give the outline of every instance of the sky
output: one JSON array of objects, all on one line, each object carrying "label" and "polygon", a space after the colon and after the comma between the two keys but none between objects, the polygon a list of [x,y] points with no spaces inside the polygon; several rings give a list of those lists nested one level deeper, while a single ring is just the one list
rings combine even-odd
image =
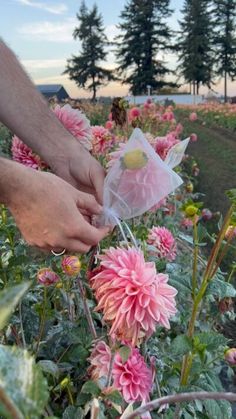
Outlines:
[{"label": "sky", "polygon": [[[0,0],[0,36],[15,53],[35,84],[63,84],[71,97],[90,97],[91,93],[77,87],[75,82],[69,80],[68,76],[62,74],[66,66],[66,62],[73,54],[77,55],[80,50],[79,41],[72,38],[73,29],[79,24],[75,14],[79,11],[82,0]],[[104,27],[109,40],[113,40],[114,36],[118,34],[117,26],[120,14],[127,0],[95,0],[99,10],[103,17]],[[113,81],[107,86],[100,89],[97,95],[108,96],[127,95],[129,87]],[[178,29],[178,21],[181,16],[180,12],[184,0],[171,0],[171,6],[174,12],[168,23],[174,29]],[[167,62],[170,68],[176,68],[176,55],[167,54],[159,57]],[[104,67],[111,69],[115,69],[115,56],[110,52]],[[236,95],[236,83],[229,83],[229,95]],[[223,93],[223,83],[221,82],[213,88],[218,93]],[[94,0],[85,0],[87,7],[91,8],[95,2]],[[207,89],[202,87],[200,94],[207,94]]]}]

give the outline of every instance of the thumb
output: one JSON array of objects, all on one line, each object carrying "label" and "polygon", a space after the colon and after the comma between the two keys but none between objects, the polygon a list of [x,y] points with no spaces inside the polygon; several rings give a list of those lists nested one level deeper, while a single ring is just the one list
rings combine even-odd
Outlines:
[{"label": "thumb", "polygon": [[78,208],[82,210],[86,210],[89,214],[99,215],[102,211],[102,207],[97,201],[93,195],[83,192],[80,191],[77,195],[76,204]]}]

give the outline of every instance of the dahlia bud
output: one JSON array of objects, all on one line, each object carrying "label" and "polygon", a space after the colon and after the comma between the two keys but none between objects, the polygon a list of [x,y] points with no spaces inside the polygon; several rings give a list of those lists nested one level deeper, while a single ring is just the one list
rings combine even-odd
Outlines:
[{"label": "dahlia bud", "polygon": [[225,353],[225,360],[231,364],[232,365],[236,365],[236,348],[232,348],[228,349]]},{"label": "dahlia bud", "polygon": [[188,193],[192,193],[194,188],[193,183],[192,182],[188,182],[185,187],[185,188]]},{"label": "dahlia bud", "polygon": [[62,261],[61,265],[63,270],[68,276],[72,276],[76,275],[80,272],[81,268],[81,263],[78,257],[76,256],[65,256]]},{"label": "dahlia bud", "polygon": [[39,270],[37,274],[37,279],[39,283],[43,285],[48,286],[52,285],[59,281],[60,278],[59,277],[56,273],[49,268],[43,268]]},{"label": "dahlia bud", "polygon": [[225,234],[225,238],[227,239],[231,238],[231,239],[236,237],[236,226],[230,225],[227,229]]},{"label": "dahlia bud", "polygon": [[205,221],[209,221],[212,217],[213,215],[211,211],[209,209],[205,208],[202,210],[201,216],[202,214],[202,219]]},{"label": "dahlia bud", "polygon": [[185,208],[185,212],[186,216],[191,217],[192,217],[197,214],[198,210],[198,209],[195,205],[191,204],[189,205]]}]

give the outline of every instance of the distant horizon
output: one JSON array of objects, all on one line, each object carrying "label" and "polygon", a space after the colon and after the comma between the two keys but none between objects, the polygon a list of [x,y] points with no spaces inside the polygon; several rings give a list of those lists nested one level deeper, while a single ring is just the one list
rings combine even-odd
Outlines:
[{"label": "distant horizon", "polygon": [[[65,69],[67,60],[73,55],[79,53],[79,42],[74,40],[72,36],[73,31],[78,22],[76,15],[81,5],[81,0],[75,4],[74,0],[68,0],[64,2],[60,0],[9,0],[0,2],[0,20],[1,30],[0,35],[17,56],[25,69],[35,84],[62,84],[72,98],[91,98],[91,92],[77,87],[75,82],[70,80],[67,75],[62,74]],[[104,0],[97,0],[98,11],[103,15],[104,28],[109,40],[113,39],[118,32],[117,25],[126,0],[117,0],[111,4]],[[118,82],[111,82],[97,91],[98,96],[128,96],[129,87]],[[178,29],[178,21],[181,16],[180,12],[184,0],[171,0],[171,7],[175,12],[168,21],[172,29]],[[177,54],[161,54],[160,58],[165,59],[171,69],[175,70],[177,59]],[[104,67],[114,70],[116,66],[114,53],[109,52],[107,61],[104,63]],[[228,96],[236,96],[236,82],[228,81]],[[213,90],[218,94],[223,94],[224,88],[223,79],[213,86]],[[200,87],[200,94],[207,94],[209,90],[207,87]],[[94,0],[85,0],[86,5],[90,8],[94,5]],[[181,88],[187,88],[188,84],[183,84]],[[168,75],[167,80],[175,80]]]}]

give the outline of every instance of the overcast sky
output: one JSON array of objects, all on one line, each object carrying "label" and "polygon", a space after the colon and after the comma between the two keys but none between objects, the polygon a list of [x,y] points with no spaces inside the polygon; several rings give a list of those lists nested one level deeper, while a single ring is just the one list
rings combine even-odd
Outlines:
[{"label": "overcast sky", "polygon": [[[79,50],[79,42],[72,39],[72,33],[78,22],[76,18],[76,14],[79,10],[81,4],[81,0],[69,0],[65,1],[53,0],[0,0],[0,35],[5,41],[14,51],[36,84],[60,83],[64,85],[68,92],[73,97],[91,96],[77,87],[74,82],[68,80],[68,77],[62,74],[66,64],[66,60],[73,54],[77,54]],[[103,16],[106,32],[110,40],[117,34],[117,30],[116,26],[119,21],[119,15],[126,2],[125,0],[97,0],[96,3],[100,12]],[[128,90],[128,86],[122,86],[118,83],[110,83],[108,86],[99,90],[99,95],[118,95],[127,94]],[[175,11],[169,22],[172,29],[177,29],[183,0],[171,0],[171,7]],[[163,57],[174,69],[176,62],[176,58],[173,54]],[[106,66],[108,68],[114,68],[114,58],[113,54],[109,54]],[[229,85],[230,90],[229,94],[236,94],[236,83]],[[86,0],[86,5],[90,8],[94,4],[94,0]],[[215,88],[217,92],[223,92],[222,83]],[[201,93],[207,93],[204,88]]]}]

